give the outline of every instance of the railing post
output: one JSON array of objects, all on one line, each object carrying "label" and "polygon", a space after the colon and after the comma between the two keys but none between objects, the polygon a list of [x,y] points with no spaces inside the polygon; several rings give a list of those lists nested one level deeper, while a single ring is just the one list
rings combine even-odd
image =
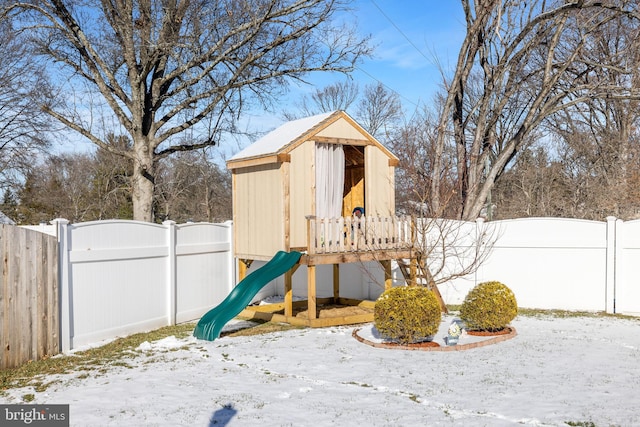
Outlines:
[{"label": "railing post", "polygon": [[324,253],[328,252],[330,241],[329,237],[330,221],[329,219],[325,217],[320,220],[321,221],[320,225],[316,231],[316,235],[320,238],[316,239],[318,248],[317,253]]},{"label": "railing post", "polygon": [[73,317],[71,313],[73,308],[70,281],[70,264],[69,260],[70,240],[68,225],[69,221],[62,218],[56,218],[49,223],[56,226],[56,234],[58,242],[58,302],[59,324],[59,346],[61,352],[69,352],[72,348],[73,325],[72,322]]},{"label": "railing post", "polygon": [[345,218],[341,216],[338,219],[337,224],[337,228],[336,233],[338,241],[337,250],[340,252],[345,252],[345,243],[346,238],[345,227]]},{"label": "railing post", "polygon": [[345,241],[345,245],[346,251],[355,251],[354,243],[355,231],[353,218],[349,216],[344,218],[344,229],[346,234]]},{"label": "railing post", "polygon": [[404,217],[391,216],[387,217],[377,216],[358,217],[348,216],[344,217],[320,218],[310,215],[305,217],[307,221],[307,249],[309,254],[337,253],[408,248],[412,246],[416,230],[410,217]]},{"label": "railing post", "polygon": [[385,249],[389,248],[393,248],[393,243],[392,245],[393,240],[392,236],[393,232],[393,221],[392,217],[385,217],[384,220],[384,229],[383,244]]},{"label": "railing post", "polygon": [[167,322],[168,326],[172,326],[176,324],[177,304],[177,264],[176,241],[176,222],[171,220],[167,220],[162,223],[166,228],[167,236],[166,243],[168,247],[167,272]]},{"label": "railing post", "polygon": [[316,254],[316,223],[315,221],[316,217],[312,215],[309,215],[305,217],[307,221],[307,250],[309,255]]},{"label": "railing post", "polygon": [[366,242],[366,232],[368,224],[367,218],[363,215],[362,217],[356,218],[354,222],[356,241],[355,247],[356,251],[363,249]]}]

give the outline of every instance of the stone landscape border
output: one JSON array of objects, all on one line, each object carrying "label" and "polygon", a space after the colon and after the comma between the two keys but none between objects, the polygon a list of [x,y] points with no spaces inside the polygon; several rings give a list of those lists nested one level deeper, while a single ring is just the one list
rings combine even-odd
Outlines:
[{"label": "stone landscape border", "polygon": [[374,342],[366,339],[357,334],[361,328],[356,329],[352,332],[352,336],[357,340],[363,343],[376,348],[408,350],[446,352],[453,351],[462,351],[491,345],[511,339],[517,335],[516,328],[509,326],[510,330],[508,334],[501,334],[484,340],[466,344],[460,344],[448,346],[430,346],[430,347],[406,345],[384,342]]}]

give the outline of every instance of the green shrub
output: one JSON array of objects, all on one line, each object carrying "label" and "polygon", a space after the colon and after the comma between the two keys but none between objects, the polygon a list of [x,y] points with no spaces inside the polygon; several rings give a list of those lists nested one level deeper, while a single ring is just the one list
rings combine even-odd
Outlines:
[{"label": "green shrub", "polygon": [[374,324],[377,330],[384,336],[402,344],[406,344],[430,338],[437,333],[441,320],[440,305],[434,293],[425,287],[411,286],[402,286],[386,290],[376,301],[374,312]]},{"label": "green shrub", "polygon": [[505,285],[496,281],[491,281],[478,284],[467,294],[460,308],[460,317],[465,323],[468,330],[497,331],[503,329],[516,317],[518,308],[515,296],[511,290]]}]

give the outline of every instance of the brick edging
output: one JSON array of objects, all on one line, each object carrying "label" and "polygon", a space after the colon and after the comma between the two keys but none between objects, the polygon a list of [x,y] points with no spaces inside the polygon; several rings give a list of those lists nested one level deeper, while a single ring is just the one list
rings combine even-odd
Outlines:
[{"label": "brick edging", "polygon": [[516,328],[509,326],[510,332],[507,334],[499,335],[486,340],[465,344],[459,344],[450,346],[428,347],[413,347],[409,345],[392,344],[381,342],[379,343],[370,341],[358,335],[357,333],[361,328],[354,329],[352,336],[360,342],[376,348],[395,349],[407,350],[428,351],[437,351],[441,352],[446,351],[462,351],[494,344],[505,341],[514,337],[517,335]]}]

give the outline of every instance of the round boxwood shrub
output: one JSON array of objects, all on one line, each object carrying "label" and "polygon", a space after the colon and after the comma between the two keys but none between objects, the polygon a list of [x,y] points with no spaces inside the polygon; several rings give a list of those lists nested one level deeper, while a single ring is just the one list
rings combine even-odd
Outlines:
[{"label": "round boxwood shrub", "polygon": [[498,331],[503,329],[517,316],[517,302],[514,293],[505,285],[497,281],[489,281],[477,285],[467,294],[460,308],[460,317],[466,325],[467,329],[471,330],[486,331]]},{"label": "round boxwood shrub", "polygon": [[402,344],[412,343],[431,339],[437,333],[441,320],[440,306],[434,293],[425,287],[411,286],[389,288],[376,301],[374,312],[374,325],[381,334],[387,338]]}]

